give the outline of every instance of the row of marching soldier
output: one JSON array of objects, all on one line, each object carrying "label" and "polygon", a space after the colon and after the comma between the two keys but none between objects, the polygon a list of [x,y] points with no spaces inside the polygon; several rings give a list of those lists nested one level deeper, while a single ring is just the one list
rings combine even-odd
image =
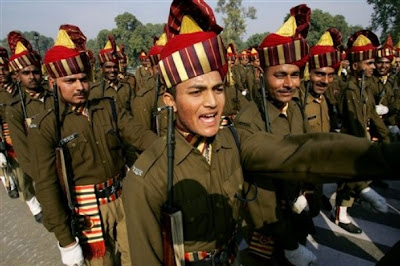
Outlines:
[{"label": "row of marching soldier", "polygon": [[[203,1],[173,0],[164,32],[147,53],[143,51],[140,57],[142,65],[134,75],[126,73],[127,57],[112,35],[97,56],[102,70],[96,74],[93,70],[94,55],[85,48],[86,37],[76,25],[61,25],[55,45],[46,52],[43,62],[27,40],[19,32],[10,32],[8,39],[12,55],[8,58],[6,50],[1,48],[2,144],[1,163],[4,183],[12,198],[22,195],[36,219],[55,235],[64,265],[289,265],[310,265],[318,259],[305,245],[307,235],[315,233],[312,217],[318,215],[323,204],[322,183],[338,182],[336,205],[332,210],[332,222],[352,233],[361,233],[361,229],[352,223],[346,211],[356,196],[366,200],[379,212],[387,212],[387,202],[369,186],[372,180],[398,179],[399,155],[398,130],[400,46],[394,50],[391,38],[381,47],[375,34],[365,29],[350,36],[345,55],[340,32],[334,28],[327,29],[317,44],[310,49],[305,39],[310,25],[311,10],[305,5],[293,6],[288,20],[274,33],[267,35],[259,46],[237,54],[233,43],[225,47],[219,34],[223,29],[217,25],[212,9]],[[48,75],[48,84],[42,82],[42,63]],[[398,60],[394,68],[390,68],[392,60]],[[346,59],[350,65],[343,68]]]}]

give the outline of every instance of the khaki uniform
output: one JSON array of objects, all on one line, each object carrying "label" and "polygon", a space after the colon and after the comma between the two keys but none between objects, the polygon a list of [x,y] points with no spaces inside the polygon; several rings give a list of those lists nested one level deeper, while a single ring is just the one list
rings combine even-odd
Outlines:
[{"label": "khaki uniform", "polygon": [[[400,147],[389,149],[372,148],[371,143],[367,140],[346,135],[332,134],[325,134],[277,136],[260,131],[253,133],[250,125],[242,121],[238,130],[241,150],[241,165],[249,176],[257,172],[256,184],[261,185],[273,178],[285,178],[289,180],[306,180],[310,182],[330,182],[335,180],[334,176],[345,178],[368,176],[368,178],[380,176],[384,172],[385,176],[395,177],[399,167],[398,160],[393,157]],[[224,245],[233,234],[233,226],[239,204],[234,196],[238,192],[243,180],[238,151],[233,137],[227,128],[219,130],[212,144],[211,166],[201,154],[191,146],[176,131],[176,142],[174,172],[174,204],[183,210],[183,227],[185,243],[185,252],[196,251],[210,251]],[[124,205],[128,228],[132,265],[161,265],[163,260],[160,226],[160,208],[166,202],[167,186],[167,158],[166,139],[159,140],[139,157],[124,181],[124,189],[130,192],[123,194]],[[261,114],[256,114],[259,120]]]},{"label": "khaki uniform", "polygon": [[253,66],[252,65],[249,69],[247,76],[247,82],[249,90],[250,96],[250,100],[254,100],[258,95],[256,94],[258,94],[261,87],[260,78],[260,70],[257,68]]},{"label": "khaki uniform", "polygon": [[[258,195],[256,199],[248,203],[248,206],[254,228],[249,231],[256,230],[265,236],[274,236],[276,243],[275,247],[281,247],[275,250],[275,256],[283,249],[293,249],[297,247],[297,238],[293,236],[303,230],[305,235],[313,229],[311,220],[309,216],[306,217],[307,224],[311,224],[306,228],[299,228],[295,231],[294,227],[299,223],[299,219],[306,219],[301,216],[292,213],[289,202],[297,198],[304,185],[300,182],[291,182],[272,180],[267,180],[261,185],[256,182]],[[268,100],[267,104],[270,127],[270,132],[275,135],[285,136],[291,134],[302,134],[308,132],[308,127],[307,123],[303,118],[299,105],[293,100],[288,103],[285,115]],[[253,133],[260,131],[265,131],[265,124],[264,120],[260,115],[259,108],[255,103],[250,103],[243,108],[236,118],[235,122],[240,129],[242,124],[250,126],[245,128]],[[252,236],[250,244],[256,246],[263,245],[261,240],[255,240],[255,236]],[[253,261],[254,258],[243,255],[248,260]],[[272,255],[267,252],[265,255]],[[251,244],[255,241],[256,244]],[[304,238],[299,236],[298,238]]]},{"label": "khaki uniform", "polygon": [[136,79],[134,75],[130,73],[126,72],[125,74],[118,74],[118,80],[121,81],[125,82],[129,84],[133,92],[133,95],[136,95],[137,92],[136,87]]},{"label": "khaki uniform", "polygon": [[[363,90],[362,97],[360,96],[361,88],[358,82],[354,76],[351,76],[349,80],[348,86],[343,92],[341,101],[342,107],[343,128],[341,132],[360,137],[372,138],[369,131],[371,125],[373,125],[379,138],[385,142],[389,142],[388,131],[382,120],[375,111],[375,103],[373,93],[373,89],[371,85],[372,78],[367,78],[365,82],[365,89]],[[351,207],[354,202],[354,197],[358,195],[362,190],[368,187],[371,181],[365,181],[361,182],[338,182],[338,194],[336,200],[336,205],[338,206]]]},{"label": "khaki uniform", "polygon": [[89,99],[97,99],[107,97],[113,98],[119,102],[119,104],[125,108],[131,115],[131,103],[135,96],[132,89],[128,83],[122,81],[118,81],[117,84],[112,87],[109,82],[103,79],[103,80],[93,84],[90,89]]},{"label": "khaki uniform", "polygon": [[228,116],[235,116],[248,101],[235,86],[230,86],[226,85],[225,88],[225,103],[223,113],[223,115]]},{"label": "khaki uniform", "polygon": [[33,181],[38,175],[37,168],[37,164],[32,163],[34,146],[30,138],[30,132],[32,128],[34,128],[37,117],[43,112],[53,107],[52,95],[48,91],[43,89],[42,95],[38,98],[32,98],[25,90],[22,86],[23,93],[25,98],[24,102],[27,118],[25,120],[21,104],[21,99],[17,89],[13,92],[13,97],[9,102],[9,104],[6,108],[6,118],[9,127],[11,138],[13,142],[13,147],[17,155],[17,160],[24,173],[23,176],[17,175],[20,189],[25,201],[30,200],[35,194],[35,190],[33,186]]},{"label": "khaki uniform", "polygon": [[[14,84],[10,83],[4,87],[0,87],[0,124],[2,132],[0,136],[5,138],[2,140],[5,144],[7,160],[11,167],[12,171],[15,175],[20,183],[19,189],[23,199],[30,199],[34,195],[34,191],[33,186],[25,185],[26,182],[31,182],[29,178],[25,179],[21,168],[16,158],[15,149],[14,151],[12,140],[11,141],[9,130],[6,133],[8,126],[6,119],[6,106],[9,105],[9,102],[17,92],[15,88]],[[3,169],[5,168],[0,168],[0,176],[8,176],[3,173]],[[9,188],[11,180],[6,180],[6,184],[7,188]],[[6,90],[7,89],[13,90],[11,93]],[[23,190],[20,188],[24,188]]]},{"label": "khaki uniform", "polygon": [[[5,121],[6,117],[6,106],[13,96],[13,94],[8,92],[5,87],[0,87],[0,119],[1,119]],[[9,86],[13,87],[14,86],[13,84],[9,84]],[[11,90],[15,93],[15,88]]]},{"label": "khaki uniform", "polygon": [[341,101],[342,107],[343,128],[341,132],[360,137],[366,137],[370,138],[369,127],[374,126],[374,131],[383,142],[389,142],[388,131],[382,120],[375,111],[375,105],[371,89],[368,85],[370,83],[365,81],[365,88],[362,93],[362,97],[360,96],[361,90],[359,83],[353,75],[349,81],[348,88],[343,92]]},{"label": "khaki uniform", "polygon": [[[77,134],[66,145],[66,149],[69,153],[71,160],[70,164],[73,172],[73,185],[78,186],[102,183],[114,177],[123,170],[126,164],[131,165],[133,161],[134,151],[134,146],[139,149],[147,148],[138,146],[138,139],[132,118],[126,111],[116,106],[117,121],[114,120],[111,102],[110,98],[88,101],[89,121],[87,117],[76,113],[64,105],[60,105],[60,112],[65,114],[61,130],[61,139]],[[32,131],[32,139],[36,147],[34,156],[36,164],[39,165],[39,175],[36,181],[37,197],[42,202],[44,217],[44,224],[47,229],[55,234],[62,247],[74,241],[68,221],[68,214],[66,213],[56,175],[55,162],[55,149],[57,145],[55,126],[55,118],[53,109],[50,109],[40,117]],[[121,253],[127,255],[127,246],[124,217],[121,203],[117,199],[112,206],[118,210],[107,217],[103,217],[103,227],[109,238],[116,240],[119,244]],[[115,224],[120,224],[122,232],[117,228],[117,239],[113,238]],[[109,209],[107,204],[99,207]],[[110,225],[110,220],[115,222]]]},{"label": "khaki uniform", "polygon": [[389,75],[386,81],[382,81],[379,77],[374,76],[369,79],[369,86],[371,89],[374,96],[375,103],[376,105],[381,104],[389,108],[389,113],[383,116],[382,118],[386,125],[396,125],[396,114],[393,109],[395,103],[395,99],[394,90],[399,87],[396,83],[396,79],[394,75]]},{"label": "khaki uniform", "polygon": [[[165,90],[165,89],[160,87],[160,90],[157,96],[157,106],[155,106],[155,88],[153,87],[151,88],[142,88],[137,94],[132,104],[133,116],[134,120],[141,124],[145,128],[154,132],[158,135],[163,136],[166,134],[167,128],[167,112],[164,110],[158,113],[158,115],[154,117],[153,116],[154,107],[157,108],[165,105],[162,96]],[[159,128],[160,132],[157,132],[157,127]]]},{"label": "khaki uniform", "polygon": [[136,70],[135,75],[137,83],[137,87],[136,88],[138,92],[144,89],[153,88],[154,88],[156,84],[156,80],[155,77],[150,71],[148,67],[141,66]]},{"label": "khaki uniform", "polygon": [[[212,157],[210,166],[199,151],[195,149],[175,130],[176,140],[174,174],[174,204],[183,211],[183,224],[185,252],[206,251],[223,248],[233,235],[234,228],[238,210],[238,203],[234,196],[243,181],[240,165],[238,149],[231,133],[228,129],[222,129],[212,143]],[[158,141],[141,155],[128,175],[123,187],[130,193],[123,194],[124,204],[127,220],[132,262],[133,265],[162,265],[162,248],[160,226],[160,209],[166,200],[167,184],[167,153],[165,137]]]},{"label": "khaki uniform", "polygon": [[308,94],[307,102],[306,103],[305,112],[306,118],[309,124],[310,132],[330,132],[330,124],[329,111],[327,101],[324,95],[322,95],[318,98],[313,97],[311,94]]},{"label": "khaki uniform", "polygon": [[[249,70],[247,67],[239,63],[239,64],[234,66],[232,69],[233,78],[235,83],[235,86],[241,91],[239,92],[247,91],[248,94],[249,92],[249,85],[247,82],[247,77]],[[249,99],[250,95],[246,95],[246,98]]]},{"label": "khaki uniform", "polygon": [[[267,101],[267,104],[270,126],[271,133],[275,135],[300,134],[307,132],[308,128],[307,122],[303,118],[301,111],[297,103],[293,99],[288,105],[287,116],[283,115],[271,102]],[[259,112],[258,106],[254,103],[249,102],[241,111],[235,120],[235,125],[245,124],[249,126],[245,128],[254,133],[260,131],[265,131],[265,123]]]}]

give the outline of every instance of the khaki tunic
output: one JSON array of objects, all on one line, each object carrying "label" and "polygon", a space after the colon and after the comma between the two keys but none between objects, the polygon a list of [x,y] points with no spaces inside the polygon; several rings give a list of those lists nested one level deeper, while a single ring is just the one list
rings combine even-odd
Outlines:
[{"label": "khaki tunic", "polygon": [[310,132],[330,132],[330,124],[329,111],[326,99],[324,95],[321,95],[320,98],[316,98],[309,94],[308,96],[305,110],[306,118],[309,124]]},{"label": "khaki tunic", "polygon": [[[290,221],[283,216],[287,216],[281,211],[281,200],[292,200],[297,197],[301,186],[300,181],[293,183],[282,181],[277,182],[270,179],[265,179],[261,184],[254,182],[258,187],[258,194],[256,199],[248,203],[248,206],[254,228],[259,230],[263,228],[265,231],[265,226],[279,221],[281,227],[286,226]],[[267,104],[270,127],[270,133],[276,135],[285,136],[291,134],[302,134],[308,131],[308,126],[303,118],[299,105],[293,100],[288,103],[288,107],[285,115],[268,100]],[[243,108],[236,118],[235,121],[239,128],[244,128],[254,133],[261,131],[265,131],[265,123],[260,114],[258,107],[255,103],[250,102],[247,106]],[[295,248],[297,245],[294,238],[287,232],[283,232],[279,229],[268,230],[267,235],[276,234],[276,240],[286,248]],[[241,126],[246,124],[246,127]]]},{"label": "khaki tunic", "polygon": [[[12,93],[7,92],[4,87],[0,87],[0,121],[3,121],[3,124],[6,120],[6,106],[8,103],[13,97],[13,96],[16,92],[15,88]],[[13,86],[12,84],[11,86]]]},{"label": "khaki tunic", "polygon": [[132,90],[134,96],[135,94],[136,96],[137,90],[136,79],[134,75],[130,73],[126,72],[128,73],[123,74],[119,74],[118,76],[118,80],[125,82],[129,84]]},{"label": "khaki tunic", "polygon": [[260,78],[260,70],[257,68],[253,66],[251,66],[248,71],[247,78],[247,82],[249,90],[250,96],[250,100],[254,100],[258,95],[256,94],[258,94],[261,87]]},{"label": "khaki tunic", "polygon": [[[306,90],[304,82],[302,82],[299,90],[296,96],[299,100],[304,111],[304,116],[308,123],[309,127],[309,132],[330,132],[330,124],[329,109],[328,105],[329,101],[325,95],[321,95],[319,98],[315,98],[312,94],[308,93],[306,101],[306,105],[304,109],[305,94],[305,90]],[[332,97],[334,95],[329,93]],[[329,87],[327,91],[329,91]]]},{"label": "khaki tunic", "polygon": [[25,119],[23,113],[20,96],[17,89],[15,92],[6,109],[6,118],[7,119],[11,137],[13,141],[13,146],[17,155],[18,161],[23,171],[31,177],[34,178],[38,175],[35,171],[37,165],[32,163],[32,155],[31,150],[33,146],[29,135],[32,128],[35,127],[37,117],[42,113],[53,107],[53,101],[52,94],[45,89],[42,100],[33,98],[23,89],[25,98],[24,102],[27,118],[27,130],[25,127]]},{"label": "khaki tunic", "polygon": [[362,98],[360,95],[361,89],[356,79],[353,75],[350,79],[348,86],[343,93],[341,102],[342,108],[343,128],[341,132],[360,137],[369,137],[368,128],[373,125],[379,138],[385,142],[389,142],[388,131],[382,120],[375,111],[375,104],[373,98],[372,92],[366,81],[366,86],[363,92]]},{"label": "khaki tunic", "polygon": [[97,99],[105,97],[115,98],[114,99],[131,114],[131,100],[132,102],[135,96],[129,84],[123,81],[119,81],[115,88],[109,86],[108,82],[103,79],[103,80],[93,84],[91,87],[90,92],[89,99]]},{"label": "khaki tunic", "polygon": [[393,112],[393,116],[395,117],[395,123],[398,125],[400,125],[400,73],[395,77],[394,87],[393,92],[394,90],[394,100],[392,105],[390,108],[390,112]]},{"label": "khaki tunic", "polygon": [[[238,149],[231,133],[228,129],[222,129],[212,143],[212,158],[210,166],[199,151],[195,149],[176,131],[176,142],[174,172],[174,205],[180,208],[183,213],[183,225],[185,252],[196,251],[210,251],[216,248],[222,248],[233,234],[234,224],[234,219],[237,215],[238,202],[234,197],[243,181],[242,173],[240,165]],[[130,244],[131,256],[133,265],[161,265],[163,259],[160,226],[160,209],[166,200],[167,184],[167,151],[165,138],[163,138],[141,155],[128,175],[124,184],[124,189],[131,192],[123,194],[124,205],[126,214]]]},{"label": "khaki tunic", "polygon": [[[301,111],[297,103],[293,99],[288,106],[287,112],[287,116],[281,114],[280,110],[274,106],[271,102],[267,101],[267,109],[269,118],[270,126],[271,133],[275,135],[300,134],[307,132],[308,128],[307,122],[303,118]],[[246,129],[252,132],[265,131],[265,123],[261,115],[257,106],[254,102],[250,102],[246,104],[238,115],[235,120],[235,125],[245,124],[247,125]]]},{"label": "khaki tunic", "polygon": [[[273,135],[260,131],[253,133],[246,123],[240,123],[242,129],[238,129],[241,151],[240,155],[243,168],[249,175],[256,173],[258,177],[257,184],[270,178],[284,178],[298,181],[303,180],[319,182],[329,182],[337,180],[339,176],[343,178],[377,177],[383,175],[392,178],[398,178],[397,172],[400,168],[399,159],[393,155],[400,152],[400,145],[384,146],[372,145],[368,140],[347,135],[333,134],[309,134],[282,136]],[[229,129],[224,128],[218,132],[212,144],[213,150],[211,165],[207,163],[204,157],[192,147],[176,132],[176,144],[174,170],[174,203],[183,210],[183,219],[185,246],[185,251],[209,251],[222,245],[232,234],[238,206],[234,196],[243,180],[237,148]],[[160,226],[160,209],[166,200],[167,158],[166,139],[159,140],[139,157],[125,179],[124,189],[130,193],[123,193],[123,198],[130,244],[132,265],[161,265],[163,259]]]},{"label": "khaki tunic", "polygon": [[248,101],[235,86],[227,86],[226,84],[225,89],[225,103],[223,113],[223,115],[227,116],[236,115],[241,109]]},{"label": "khaki tunic", "polygon": [[[160,111],[156,117],[153,117],[153,111],[155,103],[155,88],[154,87],[150,88],[143,88],[137,93],[136,97],[132,103],[133,117],[135,121],[142,125],[146,129],[151,130],[157,134],[161,136],[165,136],[167,129],[167,114],[166,110]],[[164,88],[160,87],[160,90],[157,96],[157,104],[156,108],[160,107],[165,105],[162,96],[165,90]],[[158,122],[160,132],[157,132],[157,125]],[[155,122],[155,125],[151,124]],[[152,128],[154,125],[156,128]]]},{"label": "khaki tunic", "polygon": [[374,96],[375,103],[376,105],[381,104],[389,108],[389,113],[381,117],[386,125],[396,125],[396,112],[392,109],[396,104],[395,92],[394,90],[398,87],[396,83],[396,79],[394,75],[389,75],[385,85],[378,77],[374,76],[369,79],[369,85],[371,89]]},{"label": "khaki tunic", "polygon": [[[75,185],[99,184],[115,176],[125,165],[133,162],[134,151],[133,147],[142,150],[147,148],[144,141],[137,136],[135,127],[131,116],[124,110],[116,105],[117,125],[114,119],[109,98],[95,100],[89,101],[88,105],[90,121],[86,116],[76,114],[64,105],[60,105],[60,114],[65,110],[65,115],[61,131],[61,138],[65,138],[76,133],[77,137],[68,142],[66,146],[71,158],[71,167],[73,171],[73,181]],[[57,145],[56,134],[56,123],[53,109],[49,109],[36,123],[35,128],[31,130],[32,140],[36,148],[33,158],[35,162],[39,166],[39,174],[36,182],[37,196],[42,205],[45,220],[44,225],[50,232],[54,232],[57,239],[61,245],[67,245],[73,241],[65,209],[57,179],[55,165],[55,149]],[[122,143],[123,144],[126,158],[124,160]],[[123,142],[117,137],[117,130]],[[146,145],[150,144],[155,140],[149,140]]]},{"label": "khaki tunic", "polygon": [[249,86],[247,83],[247,77],[249,70],[249,69],[241,64],[237,64],[239,65],[235,65],[232,69],[233,79],[235,83],[235,85],[240,91],[241,92],[245,91],[249,92]]},{"label": "khaki tunic", "polygon": [[[2,140],[6,143],[7,160],[11,167],[13,172],[17,178],[18,184],[17,188],[20,194],[21,200],[29,200],[35,195],[35,191],[32,182],[32,178],[24,174],[20,166],[16,157],[14,149],[12,144],[12,140],[8,139],[4,136],[4,132],[1,132],[1,136],[6,138]],[[6,124],[6,107],[13,98],[18,92],[13,84],[9,84],[9,86],[14,86],[12,92],[10,93],[3,87],[0,88],[0,124],[1,130],[4,130],[3,126]],[[4,175],[3,172],[4,169],[0,169],[0,175]],[[7,186],[8,188],[10,180],[6,180]]]},{"label": "khaki tunic", "polygon": [[143,89],[154,88],[156,84],[156,80],[155,76],[151,73],[148,67],[141,66],[136,70],[135,75],[137,83],[137,87],[136,88],[137,92],[141,91]]}]

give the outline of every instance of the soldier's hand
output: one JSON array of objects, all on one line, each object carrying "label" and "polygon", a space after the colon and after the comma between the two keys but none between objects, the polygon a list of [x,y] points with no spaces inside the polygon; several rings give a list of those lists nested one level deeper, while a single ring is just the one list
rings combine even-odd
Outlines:
[{"label": "soldier's hand", "polygon": [[300,214],[307,206],[308,208],[308,203],[306,197],[304,195],[300,195],[293,204],[292,207],[292,209],[295,213]]},{"label": "soldier's hand", "polygon": [[4,154],[0,152],[0,168],[3,168],[7,166],[7,159],[5,155],[6,154]]},{"label": "soldier's hand", "polygon": [[61,254],[61,257],[63,265],[72,266],[79,266],[83,265],[84,261],[83,253],[81,248],[79,244],[79,240],[77,237],[75,238],[76,242],[71,245],[65,246],[67,247],[62,247],[58,244],[59,249]]},{"label": "soldier's hand", "polygon": [[376,105],[376,111],[378,115],[384,115],[388,113],[389,112],[389,108],[387,106],[380,104],[378,105]]}]

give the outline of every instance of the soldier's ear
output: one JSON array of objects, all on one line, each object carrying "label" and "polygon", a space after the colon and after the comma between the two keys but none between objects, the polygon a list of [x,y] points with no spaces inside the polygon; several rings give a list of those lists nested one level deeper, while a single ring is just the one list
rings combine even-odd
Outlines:
[{"label": "soldier's ear", "polygon": [[173,95],[168,92],[164,92],[163,97],[164,104],[168,106],[173,106],[174,110],[174,112],[177,112],[176,103],[174,98]]},{"label": "soldier's ear", "polygon": [[358,62],[353,62],[351,65],[351,70],[354,71],[358,70]]},{"label": "soldier's ear", "polygon": [[54,78],[53,77],[49,77],[48,81],[50,89],[51,88],[53,88],[55,82],[56,82]]}]

